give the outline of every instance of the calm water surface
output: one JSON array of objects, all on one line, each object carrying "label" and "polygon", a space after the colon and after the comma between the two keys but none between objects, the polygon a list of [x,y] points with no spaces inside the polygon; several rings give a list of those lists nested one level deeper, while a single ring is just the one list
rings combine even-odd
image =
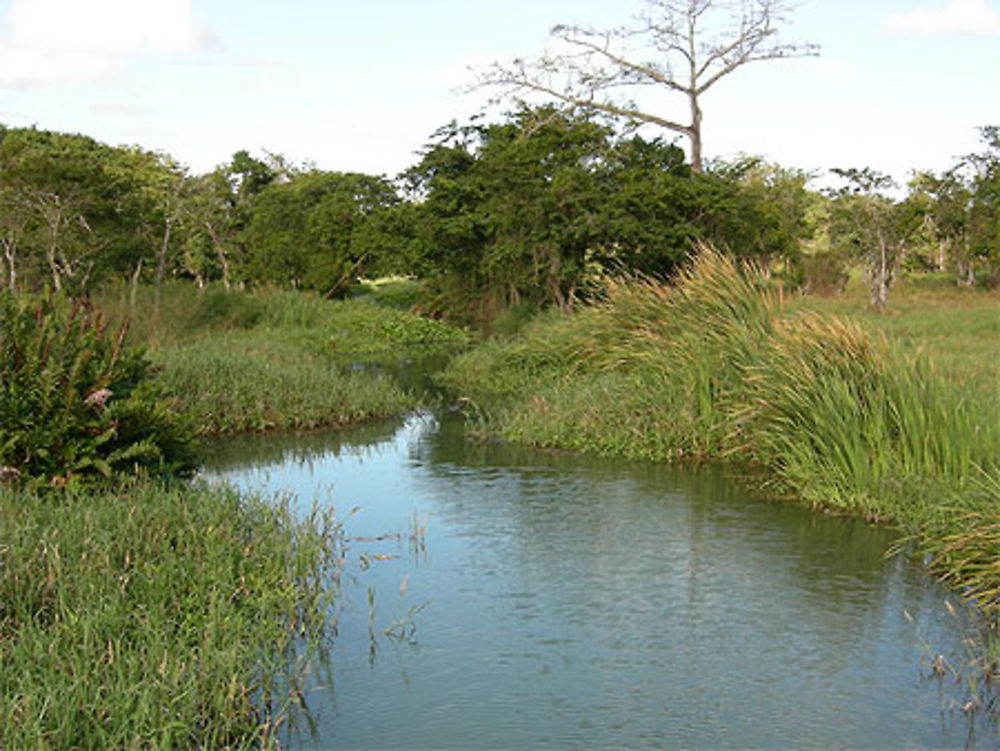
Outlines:
[{"label": "calm water surface", "polygon": [[[240,439],[220,447],[203,472],[209,480],[293,494],[304,510],[312,503],[334,504],[352,541],[336,640],[328,670],[319,670],[308,699],[316,734],[301,729],[292,746],[328,748],[806,748],[926,748],[997,747],[997,729],[970,720],[950,704],[960,693],[952,684],[929,678],[928,649],[960,658],[964,619],[947,614],[946,593],[901,558],[885,558],[892,534],[852,520],[823,517],[794,506],[752,498],[723,469],[690,470],[468,443],[457,419],[424,417],[348,433]],[[380,633],[395,621],[407,623],[408,639],[394,639]],[[369,637],[369,589],[374,595],[375,642]]]}]

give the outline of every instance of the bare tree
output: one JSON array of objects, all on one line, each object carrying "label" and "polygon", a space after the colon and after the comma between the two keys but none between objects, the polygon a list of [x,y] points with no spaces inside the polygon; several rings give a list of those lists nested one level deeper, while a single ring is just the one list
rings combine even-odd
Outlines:
[{"label": "bare tree", "polygon": [[[685,136],[690,140],[692,169],[702,171],[701,96],[717,82],[745,64],[756,61],[818,55],[818,45],[781,43],[776,40],[777,26],[784,21],[791,7],[783,0],[644,0],[645,7],[635,27],[603,31],[584,26],[562,25],[553,28],[550,35],[558,41],[558,51],[550,51],[533,60],[516,59],[509,63],[496,62],[478,74],[472,88],[499,88],[503,97],[517,99],[532,92],[553,98],[569,106],[594,111],[639,124],[652,124]],[[691,120],[685,121],[640,107],[625,94],[647,85],[687,99]]]}]

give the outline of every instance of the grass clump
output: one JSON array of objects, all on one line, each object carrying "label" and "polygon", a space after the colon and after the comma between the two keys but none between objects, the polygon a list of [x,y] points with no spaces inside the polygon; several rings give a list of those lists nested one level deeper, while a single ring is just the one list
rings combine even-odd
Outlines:
[{"label": "grass clump", "polygon": [[[202,435],[293,428],[335,427],[402,414],[419,406],[421,395],[407,392],[376,368],[357,368],[359,363],[395,362],[404,359],[451,352],[467,346],[469,336],[458,328],[364,298],[332,302],[312,293],[267,289],[252,291],[209,289],[200,291],[190,285],[165,285],[157,299],[153,289],[140,288],[135,295],[138,338],[148,344],[151,355],[162,368],[164,385],[177,396]],[[108,290],[99,303],[120,317],[128,314],[131,304],[126,290]]]},{"label": "grass clump", "polygon": [[331,623],[329,613],[342,554],[339,528],[333,517],[316,514],[297,521],[286,506],[224,489],[185,488],[146,483],[122,493],[66,494],[59,503],[31,491],[0,488],[0,744],[4,748],[125,748],[144,747],[257,748],[274,746],[274,732],[294,704],[310,651],[320,646]]},{"label": "grass clump", "polygon": [[196,337],[161,348],[155,355],[163,367],[162,381],[168,390],[179,395],[183,405],[202,435],[208,435],[296,428],[335,427],[402,414],[415,406],[415,397],[406,394],[386,375],[364,371],[352,372],[333,359],[292,339],[282,339],[269,332],[254,331]]}]

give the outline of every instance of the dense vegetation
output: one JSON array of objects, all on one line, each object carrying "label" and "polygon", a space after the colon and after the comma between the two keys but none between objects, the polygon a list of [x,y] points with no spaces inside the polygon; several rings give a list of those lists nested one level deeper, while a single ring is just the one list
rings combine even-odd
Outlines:
[{"label": "dense vegetation", "polygon": [[885,305],[890,284],[901,269],[948,270],[963,283],[996,284],[1000,277],[1000,129],[983,127],[981,151],[961,159],[945,173],[915,173],[904,198],[889,197],[890,179],[866,168],[837,169],[845,187],[824,193],[807,189],[809,175],[746,158],[693,172],[676,146],[546,107],[516,111],[501,123],[450,124],[435,134],[418,162],[396,178],[331,172],[290,164],[279,156],[254,157],[242,150],[209,174],[193,175],[168,155],[102,144],[84,136],[16,128],[0,129],[0,284],[7,289],[55,288],[86,295],[109,283],[152,283],[157,289],[168,279],[188,279],[200,288],[209,283],[308,289],[329,297],[349,296],[356,278],[395,274],[419,275],[432,291],[427,310],[482,322],[509,306],[564,308],[593,296],[606,274],[638,273],[667,276],[679,267],[695,242],[707,241],[736,255],[769,263],[791,283],[814,288],[837,287],[846,264],[864,262],[876,305]]},{"label": "dense vegetation", "polygon": [[36,481],[65,488],[95,478],[111,480],[113,475],[146,473],[170,475],[190,467],[192,433],[160,385],[152,379],[152,364],[142,350],[125,346],[126,326],[111,330],[100,315],[87,304],[48,294],[34,299],[0,295],[0,476],[13,480]]},{"label": "dense vegetation", "polygon": [[277,728],[295,707],[308,656],[329,634],[329,611],[341,557],[338,527],[332,518],[317,513],[303,521],[272,499],[239,498],[233,492],[146,484],[124,491],[52,496],[0,487],[0,642],[0,746],[11,749],[122,748],[271,748]]},{"label": "dense vegetation", "polygon": [[[175,283],[165,286],[159,295],[149,288],[139,289],[137,336],[150,345],[150,357],[162,367],[162,385],[178,398],[180,405],[200,435],[276,429],[336,427],[398,415],[418,407],[422,394],[405,392],[387,374],[362,364],[405,358],[419,358],[456,351],[468,343],[468,335],[456,327],[376,302],[373,295],[331,302],[315,294],[266,288],[251,292],[218,288],[201,292],[191,285]],[[107,290],[97,302],[114,317],[128,316],[130,304],[128,290]]]}]

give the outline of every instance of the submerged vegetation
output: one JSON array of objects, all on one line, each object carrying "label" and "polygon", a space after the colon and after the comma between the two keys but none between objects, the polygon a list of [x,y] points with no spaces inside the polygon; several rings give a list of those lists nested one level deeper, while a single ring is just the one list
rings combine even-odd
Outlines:
[{"label": "submerged vegetation", "polygon": [[921,541],[936,569],[992,613],[1000,609],[1000,567],[988,534],[1000,521],[1000,398],[987,378],[959,383],[940,375],[926,353],[908,352],[855,320],[785,306],[779,286],[763,270],[705,248],[672,286],[645,279],[610,283],[604,301],[575,314],[538,320],[513,339],[493,339],[452,361],[442,380],[462,394],[483,430],[517,442],[663,461],[718,459],[741,463],[751,481],[824,510],[892,521]]}]

